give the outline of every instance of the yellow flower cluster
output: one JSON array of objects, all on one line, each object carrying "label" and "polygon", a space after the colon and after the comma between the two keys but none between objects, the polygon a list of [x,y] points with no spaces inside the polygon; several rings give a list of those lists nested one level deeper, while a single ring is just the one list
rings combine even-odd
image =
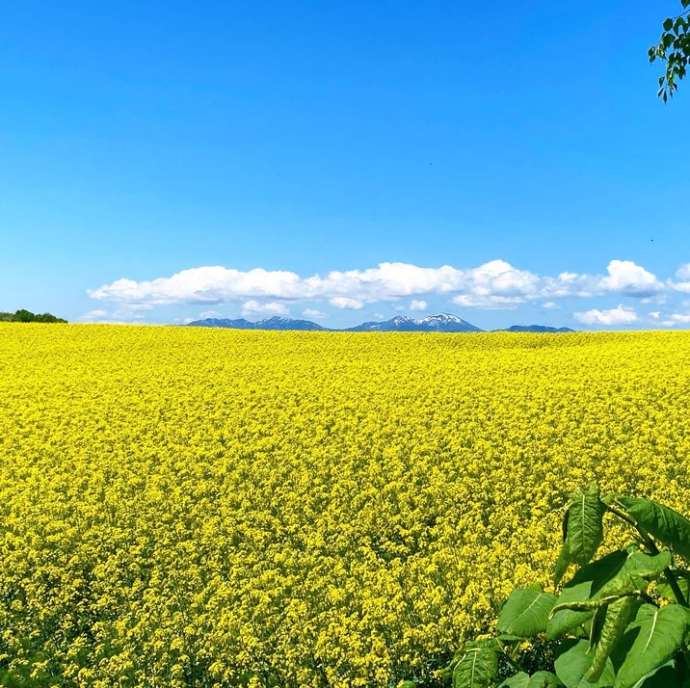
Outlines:
[{"label": "yellow flower cluster", "polygon": [[517,583],[549,583],[558,537],[559,510],[572,490],[594,478],[604,490],[642,493],[687,513],[690,494],[690,334],[680,333],[539,335],[482,334],[474,335],[292,333],[146,327],[0,324],[0,684],[91,687],[386,686],[423,670],[425,660],[457,646],[466,634],[488,629],[499,603]]}]

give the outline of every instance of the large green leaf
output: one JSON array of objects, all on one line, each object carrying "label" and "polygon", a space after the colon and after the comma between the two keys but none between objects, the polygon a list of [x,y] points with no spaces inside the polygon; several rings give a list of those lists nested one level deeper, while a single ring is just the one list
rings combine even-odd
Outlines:
[{"label": "large green leaf", "polygon": [[[659,578],[671,561],[671,553],[666,550],[655,555],[648,555],[640,551],[635,551],[630,554],[621,569],[594,594],[587,599],[568,602],[557,602],[552,611],[555,616],[564,607],[577,611],[591,610],[602,604],[609,604],[613,598],[633,594],[644,591],[652,580]],[[581,588],[584,592],[585,588],[583,584]]]},{"label": "large green leaf", "polygon": [[650,676],[646,677],[641,683],[639,683],[637,688],[663,688],[676,687],[687,688],[688,684],[683,672],[672,661],[662,666]]},{"label": "large green leaf", "polygon": [[529,688],[530,680],[530,676],[524,672],[520,672],[504,680],[499,686],[499,688]]},{"label": "large green leaf", "polygon": [[495,679],[498,672],[498,653],[496,643],[491,641],[482,641],[467,644],[464,652],[453,671],[453,688],[487,688],[495,684]]},{"label": "large green leaf", "polygon": [[601,501],[597,485],[592,485],[584,491],[579,490],[573,494],[563,523],[564,541],[556,568],[556,583],[560,580],[569,564],[574,563],[584,566],[592,559],[603,539],[603,525],[602,521],[606,508],[605,504]]},{"label": "large green leaf", "polygon": [[650,500],[632,497],[618,497],[617,501],[622,504],[627,513],[632,516],[636,523],[658,540],[686,559],[690,561],[690,520],[670,508],[660,505]]},{"label": "large green leaf", "polygon": [[614,668],[610,659],[606,659],[604,670],[597,681],[589,682],[585,676],[592,664],[593,654],[590,650],[589,642],[585,640],[569,640],[564,642],[562,646],[563,650],[555,662],[555,669],[558,679],[568,688],[609,688],[613,685],[615,678]]},{"label": "large green leaf", "polygon": [[563,685],[553,673],[546,671],[539,671],[531,676],[524,672],[521,672],[510,677],[503,681],[498,688],[558,688]]},{"label": "large green leaf", "polygon": [[625,634],[632,642],[618,672],[614,688],[632,688],[638,681],[651,674],[672,659],[676,652],[681,648],[689,619],[687,611],[678,605],[670,605],[660,609],[650,604],[644,604],[640,608],[634,621],[629,627]]},{"label": "large green leaf", "polygon": [[588,622],[592,618],[593,610],[558,609],[563,605],[576,604],[590,599],[597,600],[607,596],[624,594],[645,588],[649,580],[661,574],[670,561],[670,555],[667,551],[656,555],[648,555],[638,550],[627,551],[618,550],[603,557],[580,569],[573,578],[563,589],[554,607],[552,616],[547,623],[547,636],[551,639],[555,639],[573,631]]},{"label": "large green leaf", "polygon": [[546,630],[547,620],[556,600],[556,596],[550,593],[543,592],[539,587],[528,587],[526,588],[518,588],[513,591],[501,610],[497,624],[498,632],[526,637],[532,637]]},{"label": "large green leaf", "polygon": [[630,556],[630,552],[622,549],[610,553],[580,568],[569,582],[564,587],[572,587],[585,582],[591,583],[591,595],[595,594],[610,580],[615,577],[624,565]]},{"label": "large green leaf", "polygon": [[607,660],[621,640],[628,625],[631,620],[635,610],[635,601],[630,597],[624,597],[617,600],[606,607],[601,628],[595,630],[597,636],[591,665],[586,674],[587,680],[591,682],[598,681],[606,667]]},{"label": "large green leaf", "polygon": [[555,674],[547,671],[538,671],[530,677],[529,683],[527,684],[527,688],[558,688],[562,685]]},{"label": "large green leaf", "polygon": [[623,565],[614,577],[605,583],[595,594],[596,598],[606,597],[612,595],[619,595],[645,589],[650,581],[661,576],[666,568],[672,564],[672,557],[670,552],[666,550],[654,555],[650,555],[638,550],[630,553]]},{"label": "large green leaf", "polygon": [[[549,619],[547,623],[546,632],[548,639],[554,640],[568,633],[572,633],[576,629],[584,625],[593,616],[593,611],[575,611],[566,608],[556,612]],[[557,604],[559,605],[585,601],[590,597],[592,581],[585,581],[571,587],[564,588],[557,600]]]}]

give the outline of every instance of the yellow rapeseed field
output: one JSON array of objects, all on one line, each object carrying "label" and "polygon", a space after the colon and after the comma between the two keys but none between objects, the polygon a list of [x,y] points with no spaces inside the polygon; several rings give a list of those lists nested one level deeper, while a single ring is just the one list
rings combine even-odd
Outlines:
[{"label": "yellow rapeseed field", "polygon": [[423,661],[456,646],[467,633],[485,629],[513,585],[535,580],[548,585],[557,547],[559,509],[575,486],[596,478],[604,489],[643,493],[690,513],[690,334],[458,335],[295,333],[146,327],[0,324],[0,676],[5,685],[113,687],[250,686],[386,686],[423,669]]}]

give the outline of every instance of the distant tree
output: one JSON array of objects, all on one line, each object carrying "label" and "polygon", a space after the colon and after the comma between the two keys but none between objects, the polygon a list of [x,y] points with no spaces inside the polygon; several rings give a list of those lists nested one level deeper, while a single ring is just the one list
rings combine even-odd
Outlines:
[{"label": "distant tree", "polygon": [[686,72],[690,65],[690,8],[690,0],[680,0],[683,10],[677,17],[667,17],[663,23],[661,36],[658,44],[649,48],[648,52],[651,63],[658,59],[666,63],[666,72],[658,78],[659,85],[658,96],[666,103],[678,88],[678,82],[686,76]]},{"label": "distant tree", "polygon": [[35,314],[25,309],[20,309],[14,313],[0,312],[0,322],[29,322],[52,323],[65,323],[68,322],[49,313]]},{"label": "distant tree", "polygon": [[19,322],[32,322],[35,318],[33,313],[25,309],[21,309],[15,312],[14,321]]},{"label": "distant tree", "polygon": [[41,314],[36,314],[34,317],[34,322],[51,323],[66,323],[67,321],[63,319],[57,317],[49,313],[45,313]]}]

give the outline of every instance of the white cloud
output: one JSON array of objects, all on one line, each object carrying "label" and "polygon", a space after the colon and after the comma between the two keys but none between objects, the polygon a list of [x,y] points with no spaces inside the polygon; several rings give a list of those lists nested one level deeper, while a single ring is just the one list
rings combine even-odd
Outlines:
[{"label": "white cloud", "polygon": [[494,310],[514,310],[526,300],[520,296],[512,296],[490,295],[482,296],[471,294],[461,294],[456,296],[452,300],[454,303],[463,307],[472,308],[478,308]]},{"label": "white cloud", "polygon": [[334,297],[329,300],[329,303],[337,308],[342,309],[351,309],[358,310],[362,309],[364,305],[362,301],[348,297],[338,296],[339,297]]},{"label": "white cloud", "polygon": [[147,303],[156,305],[175,303],[206,303],[213,304],[244,297],[283,297],[288,298],[300,296],[301,279],[296,273],[281,271],[269,271],[259,268],[243,272],[218,266],[186,269],[168,277],[139,282],[123,278],[94,290],[88,291],[89,296],[97,300],[105,300],[132,303]]},{"label": "white cloud", "polygon": [[540,278],[531,272],[517,269],[505,261],[501,260],[493,260],[467,272],[469,290],[473,295],[480,296],[527,297],[536,295],[539,291]]},{"label": "white cloud", "polygon": [[673,313],[664,320],[662,324],[669,326],[673,326],[679,324],[690,324],[690,314]]},{"label": "white cloud", "polygon": [[145,303],[157,305],[175,303],[219,303],[243,298],[318,299],[350,298],[365,302],[371,302],[432,293],[444,294],[469,290],[481,295],[496,291],[500,293],[522,291],[527,285],[532,290],[540,278],[525,271],[517,270],[504,261],[496,260],[467,271],[460,270],[448,265],[430,268],[403,263],[380,263],[377,267],[361,270],[333,271],[323,276],[317,274],[304,278],[295,273],[286,271],[269,271],[259,268],[244,272],[219,266],[193,268],[181,271],[171,276],[140,282],[124,278],[88,291],[89,296],[96,300],[129,303]]},{"label": "white cloud", "polygon": [[270,316],[279,315],[287,315],[289,311],[288,307],[284,303],[278,302],[261,302],[254,300],[249,300],[242,305],[242,315],[246,316],[259,315],[266,315]]},{"label": "white cloud", "polygon": [[605,292],[613,292],[631,296],[648,297],[662,290],[664,286],[657,280],[656,276],[632,261],[624,260],[611,260],[607,268],[608,276],[601,279],[601,286]]},{"label": "white cloud", "polygon": [[676,277],[682,280],[690,280],[690,263],[686,263],[681,266],[676,272]]},{"label": "white cloud", "polygon": [[606,310],[593,309],[583,312],[578,312],[574,314],[575,319],[585,324],[592,325],[602,325],[606,326],[631,324],[638,320],[638,316],[634,309],[620,305],[618,307]]},{"label": "white cloud", "polygon": [[309,318],[322,318],[326,315],[317,309],[311,308],[307,308],[302,311],[302,316]]},{"label": "white cloud", "polygon": [[679,281],[669,280],[669,286],[675,290],[684,293],[690,293],[690,263],[688,263],[683,265],[676,271],[675,276]]},{"label": "white cloud", "polygon": [[[632,261],[612,260],[608,266],[606,275],[590,275],[564,271],[555,277],[538,275],[518,268],[499,258],[468,269],[459,269],[447,264],[437,267],[421,267],[410,263],[384,262],[372,268],[330,272],[303,277],[294,272],[259,268],[243,271],[217,266],[197,267],[148,281],[136,281],[123,278],[87,292],[94,300],[119,304],[133,310],[168,304],[217,304],[247,300],[255,302],[265,299],[284,301],[327,301],[338,308],[360,309],[366,304],[411,297],[413,303],[421,304],[426,294],[449,295],[459,306],[477,308],[514,308],[525,302],[541,299],[551,303],[563,297],[587,297],[611,293],[648,299],[665,288],[653,274]],[[683,289],[681,282],[673,288]]]},{"label": "white cloud", "polygon": [[559,298],[572,297],[590,297],[597,289],[597,283],[601,278],[594,277],[590,275],[570,272],[562,272],[556,277],[542,277],[540,281],[540,287],[537,297],[551,300]]},{"label": "white cloud", "polygon": [[559,309],[560,307],[556,302],[552,301],[549,301],[542,304],[542,308],[546,309],[547,310],[552,310]]},{"label": "white cloud", "polygon": [[198,319],[202,319],[217,318],[221,317],[221,313],[217,311],[213,310],[207,310],[203,311],[199,314]]},{"label": "white cloud", "polygon": [[418,299],[414,299],[410,302],[409,307],[411,311],[423,311],[427,310],[428,305],[426,301]]},{"label": "white cloud", "polygon": [[655,320],[659,320],[661,316],[661,312],[659,311],[651,311],[653,312],[649,312],[649,316],[653,319]]},{"label": "white cloud", "polygon": [[501,260],[493,260],[476,268],[466,271],[462,293],[458,294],[452,299],[454,303],[464,307],[495,309],[513,309],[528,300],[538,298],[543,287],[542,278],[528,271],[515,268],[508,262]]},{"label": "white cloud", "polygon": [[584,298],[607,294],[616,294],[644,299],[657,295],[666,287],[651,272],[631,261],[614,259],[609,262],[606,275],[593,275],[584,273],[562,272],[556,278],[546,277],[541,278],[540,295],[545,298],[556,298],[573,297]]}]

